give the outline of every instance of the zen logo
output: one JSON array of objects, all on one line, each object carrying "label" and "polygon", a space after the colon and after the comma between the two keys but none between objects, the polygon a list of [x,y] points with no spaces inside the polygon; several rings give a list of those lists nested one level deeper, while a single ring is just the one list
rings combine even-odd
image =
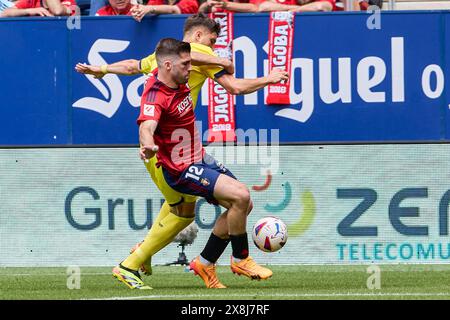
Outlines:
[{"label": "zen logo", "polygon": [[[394,194],[389,202],[387,209],[387,218],[394,229],[400,234],[407,236],[430,236],[430,226],[407,223],[403,219],[420,218],[420,208],[416,206],[407,206],[401,203],[407,200],[415,200],[428,198],[428,188],[421,187],[419,188],[405,188],[400,190]],[[341,236],[350,237],[379,237],[378,225],[363,225],[354,226],[355,222],[373,206],[377,202],[378,196],[377,191],[368,188],[358,189],[337,189],[337,198],[346,200],[353,199],[360,199],[359,203],[341,220],[337,227],[337,231]],[[447,190],[442,196],[436,208],[438,214],[433,224],[438,227],[439,236],[449,236],[449,218],[450,190]]]}]

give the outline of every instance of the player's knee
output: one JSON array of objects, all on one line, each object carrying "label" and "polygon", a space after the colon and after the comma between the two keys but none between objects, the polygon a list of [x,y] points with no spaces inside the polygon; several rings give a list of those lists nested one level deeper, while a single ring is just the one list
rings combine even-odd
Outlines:
[{"label": "player's knee", "polygon": [[246,186],[245,185],[241,185],[237,188],[236,193],[236,199],[235,203],[240,207],[245,209],[246,213],[249,206],[251,201],[250,192]]}]

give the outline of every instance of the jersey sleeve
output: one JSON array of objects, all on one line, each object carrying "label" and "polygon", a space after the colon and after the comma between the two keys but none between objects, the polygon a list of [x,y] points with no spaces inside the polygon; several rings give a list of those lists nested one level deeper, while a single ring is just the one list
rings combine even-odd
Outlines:
[{"label": "jersey sleeve", "polygon": [[141,102],[140,112],[139,116],[137,120],[137,124],[139,125],[143,122],[149,120],[153,120],[159,122],[163,109],[163,105],[164,104],[159,101],[147,101],[152,99],[148,99],[148,95],[146,95],[142,97]]},{"label": "jersey sleeve", "polygon": [[147,57],[142,59],[140,62],[140,66],[139,66],[142,73],[147,74],[157,68],[155,53],[153,53]]},{"label": "jersey sleeve", "polygon": [[27,0],[21,0],[17,1],[14,5],[15,7],[19,9],[23,9],[32,8],[32,5],[31,1]]},{"label": "jersey sleeve", "polygon": [[149,0],[147,4],[148,5],[161,5],[165,4],[163,0]]},{"label": "jersey sleeve", "polygon": [[217,66],[210,66],[204,65],[206,66],[201,66],[201,68],[200,68],[203,72],[203,74],[209,78],[213,79],[218,78],[227,72],[221,67]]},{"label": "jersey sleeve", "polygon": [[[199,66],[199,68],[202,74],[203,74],[207,77],[213,79],[217,78],[223,75],[224,70],[221,66],[209,65],[201,65],[203,66]],[[199,44],[191,43],[191,50],[200,53],[209,55],[216,56],[216,55],[211,48],[204,45]]]},{"label": "jersey sleeve", "polygon": [[141,100],[140,113],[137,122],[138,125],[147,120],[153,120],[158,122],[161,117],[162,112],[166,104],[163,95],[159,94],[158,87],[153,84],[155,83],[149,83],[145,88]]},{"label": "jersey sleeve", "polygon": [[198,12],[199,6],[198,1],[196,0],[182,0],[176,4],[179,8],[181,10],[181,14],[193,14]]},{"label": "jersey sleeve", "polygon": [[159,122],[163,108],[162,108],[161,104],[157,103],[149,103],[142,101],[141,104],[140,114],[137,120],[137,124],[139,125],[143,122],[149,120],[153,120],[157,122]]}]

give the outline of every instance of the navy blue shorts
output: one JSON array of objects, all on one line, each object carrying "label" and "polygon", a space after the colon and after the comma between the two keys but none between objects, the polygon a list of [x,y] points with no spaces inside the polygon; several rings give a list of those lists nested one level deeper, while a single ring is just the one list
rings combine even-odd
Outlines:
[{"label": "navy blue shorts", "polygon": [[221,163],[216,160],[211,156],[205,153],[201,163],[195,163],[186,168],[180,175],[176,177],[172,175],[166,170],[163,168],[164,177],[168,185],[175,190],[181,193],[203,197],[211,204],[218,205],[218,201],[214,197],[214,188],[220,174],[224,174],[232,178],[237,180],[235,176]]}]

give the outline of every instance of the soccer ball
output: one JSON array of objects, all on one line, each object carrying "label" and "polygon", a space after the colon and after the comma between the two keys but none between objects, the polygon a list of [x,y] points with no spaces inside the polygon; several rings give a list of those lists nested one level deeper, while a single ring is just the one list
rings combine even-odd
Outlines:
[{"label": "soccer ball", "polygon": [[288,237],[287,228],[284,222],[280,219],[276,217],[269,216],[261,219],[256,222],[253,228],[252,235],[253,241],[257,248],[265,252],[274,252],[280,250],[284,246],[286,242]]}]

